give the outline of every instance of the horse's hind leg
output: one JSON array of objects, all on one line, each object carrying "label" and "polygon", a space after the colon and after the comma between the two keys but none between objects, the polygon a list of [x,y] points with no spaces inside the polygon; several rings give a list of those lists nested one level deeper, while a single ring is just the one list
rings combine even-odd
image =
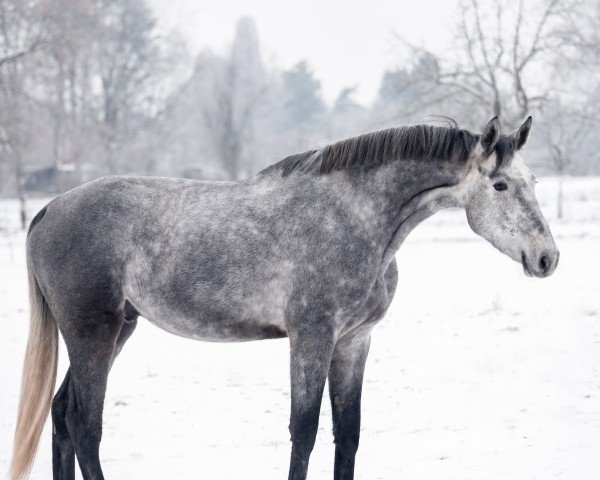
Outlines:
[{"label": "horse's hind leg", "polygon": [[364,370],[370,342],[370,335],[363,337],[355,337],[348,339],[341,339],[336,345],[333,355],[328,377],[332,410],[335,448],[334,480],[353,480],[354,473],[355,456],[358,448],[360,432],[361,394]]},{"label": "horse's hind leg", "polygon": [[[61,386],[53,399],[52,406],[53,433],[52,437],[53,459],[53,480],[75,480],[75,452],[67,424],[67,416],[71,425],[75,414],[75,392],[71,376],[71,369],[69,368]],[[111,363],[115,360],[121,349],[136,327],[138,314],[126,304],[125,313],[125,321],[122,326],[117,339]]]},{"label": "horse's hind leg", "polygon": [[75,454],[69,432],[66,423],[66,418],[69,407],[69,395],[72,394],[71,383],[71,374],[69,368],[61,386],[54,397],[51,410],[53,426],[52,441],[53,463],[53,480],[74,480],[75,476]]},{"label": "horse's hind leg", "polygon": [[72,320],[60,315],[57,321],[66,343],[71,364],[64,381],[53,402],[53,418],[54,426],[53,447],[53,461],[54,479],[69,480],[74,478],[74,454],[76,454],[84,479],[103,479],[99,458],[99,448],[102,432],[102,414],[108,374],[115,357],[131,334],[136,324],[135,318],[128,318],[122,312],[113,314],[101,313]]}]

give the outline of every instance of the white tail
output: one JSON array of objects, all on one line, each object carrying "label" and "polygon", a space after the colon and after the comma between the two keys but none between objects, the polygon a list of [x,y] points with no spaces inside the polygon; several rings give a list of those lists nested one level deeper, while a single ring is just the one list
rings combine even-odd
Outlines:
[{"label": "white tail", "polygon": [[30,305],[30,328],[24,363],[19,407],[13,447],[13,454],[10,473],[10,480],[21,480],[27,478],[33,462],[43,427],[50,409],[56,379],[58,354],[58,329],[30,266],[28,265]]}]

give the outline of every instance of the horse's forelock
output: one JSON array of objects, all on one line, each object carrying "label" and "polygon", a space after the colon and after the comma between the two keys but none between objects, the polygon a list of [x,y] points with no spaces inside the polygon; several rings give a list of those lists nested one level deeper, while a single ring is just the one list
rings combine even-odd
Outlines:
[{"label": "horse's forelock", "polygon": [[514,140],[507,136],[503,135],[499,137],[499,138],[493,151],[496,153],[496,163],[494,171],[496,173],[502,169],[510,164],[517,150],[517,146]]}]

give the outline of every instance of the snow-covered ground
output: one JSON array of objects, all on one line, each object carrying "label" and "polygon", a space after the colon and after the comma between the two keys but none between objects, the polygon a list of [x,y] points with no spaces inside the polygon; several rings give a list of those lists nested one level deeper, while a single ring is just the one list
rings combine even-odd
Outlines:
[{"label": "snow-covered ground", "polygon": [[[600,179],[570,179],[566,184],[565,220],[555,219],[556,180],[541,178],[537,191],[561,252],[561,263],[553,277],[543,280],[527,278],[520,267],[470,232],[462,211],[441,212],[415,230],[397,255],[401,278],[396,297],[385,320],[375,329],[364,388],[362,438],[357,460],[357,479],[542,480],[554,478],[590,480],[600,479],[600,229]],[[196,342],[172,336],[142,320],[111,372],[106,401],[104,437],[100,453],[107,479],[287,479],[289,447],[288,421],[289,397],[287,340],[220,345]],[[23,233],[2,233],[0,243],[0,477],[7,471],[18,395],[22,359],[28,328]],[[333,455],[328,398],[324,399],[317,443],[311,459],[310,479],[332,478]],[[51,479],[50,431],[48,422],[31,478]],[[0,227],[14,225],[16,214],[14,202],[0,202]],[[62,349],[58,376],[63,377],[68,361]],[[42,203],[32,202],[32,212]]]}]

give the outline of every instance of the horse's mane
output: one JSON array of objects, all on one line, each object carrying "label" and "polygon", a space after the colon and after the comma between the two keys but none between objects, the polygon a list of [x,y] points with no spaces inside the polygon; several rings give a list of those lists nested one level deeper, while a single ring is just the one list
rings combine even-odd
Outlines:
[{"label": "horse's mane", "polygon": [[[322,174],[353,167],[364,166],[373,167],[393,160],[408,159],[419,161],[444,160],[461,163],[466,162],[472,149],[481,136],[459,128],[454,125],[447,127],[420,124],[386,129],[368,133],[334,143],[321,148],[289,156],[265,169],[262,173],[269,173],[273,171],[281,171],[284,177],[296,170],[309,171],[317,171]],[[497,170],[506,165],[514,155],[515,145],[507,136],[501,136],[495,148]]]}]

